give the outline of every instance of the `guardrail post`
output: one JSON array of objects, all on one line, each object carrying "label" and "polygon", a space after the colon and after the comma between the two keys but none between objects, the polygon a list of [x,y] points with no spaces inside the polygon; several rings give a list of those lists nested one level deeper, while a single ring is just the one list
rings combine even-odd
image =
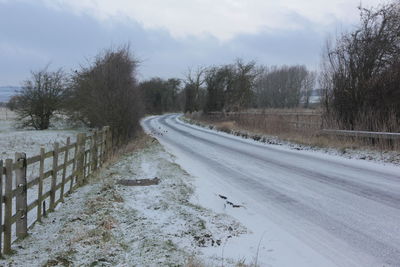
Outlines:
[{"label": "guardrail post", "polygon": [[4,201],[5,205],[4,216],[4,229],[3,227],[4,233],[4,248],[3,250],[4,254],[11,254],[12,252],[11,246],[12,236],[11,228],[12,224],[11,222],[12,214],[12,198],[13,166],[13,160],[11,159],[6,159],[5,165],[6,169],[5,176],[5,186]]},{"label": "guardrail post", "polygon": [[22,239],[28,235],[27,226],[27,178],[26,176],[27,172],[27,168],[26,153],[15,153],[15,161],[18,166],[15,170],[16,182],[16,187],[17,191],[16,196],[16,213],[21,215],[16,219],[16,235],[18,239]]}]

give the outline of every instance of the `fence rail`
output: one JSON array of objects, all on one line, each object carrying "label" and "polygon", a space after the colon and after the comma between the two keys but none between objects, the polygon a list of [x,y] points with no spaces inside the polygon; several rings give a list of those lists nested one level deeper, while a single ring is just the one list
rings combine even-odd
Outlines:
[{"label": "fence rail", "polygon": [[[69,137],[65,146],[61,147],[59,143],[54,143],[53,150],[48,152],[42,147],[39,155],[27,158],[25,153],[15,153],[15,159],[0,160],[0,254],[12,254],[11,244],[15,241],[28,236],[28,231],[36,222],[40,222],[43,216],[55,209],[59,203],[64,202],[64,197],[86,182],[88,177],[96,170],[109,158],[112,148],[112,139],[110,127],[105,127],[100,131],[94,131],[92,135],[88,136],[84,133],[78,134],[76,142],[71,143]],[[27,169],[31,169],[31,174],[27,175]]]}]

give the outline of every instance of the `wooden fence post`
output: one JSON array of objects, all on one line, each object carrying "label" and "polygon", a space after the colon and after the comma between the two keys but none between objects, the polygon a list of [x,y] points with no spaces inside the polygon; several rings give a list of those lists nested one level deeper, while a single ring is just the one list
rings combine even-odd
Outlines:
[{"label": "wooden fence post", "polygon": [[60,192],[60,196],[61,202],[64,202],[64,193],[65,181],[67,169],[67,165],[68,161],[70,141],[70,137],[67,138],[66,148],[64,156],[64,163],[62,177],[61,187]]},{"label": "wooden fence post", "polygon": [[97,154],[98,156],[98,167],[99,169],[102,165],[103,161],[103,149],[104,131],[104,126],[102,130],[98,132],[98,144],[97,142],[98,150]]},{"label": "wooden fence post", "polygon": [[74,152],[74,156],[72,168],[71,179],[69,193],[72,193],[74,184],[74,179],[76,184],[77,183],[76,172],[77,153],[78,147],[77,142],[75,143]]},{"label": "wooden fence post", "polygon": [[107,159],[111,159],[109,158],[111,157],[113,152],[112,150],[113,144],[112,145],[113,139],[112,132],[110,127],[108,127],[107,130],[107,135],[106,133],[107,139]]},{"label": "wooden fence post", "polygon": [[[84,158],[84,176],[83,174],[84,185],[87,181],[86,177],[87,178],[90,175],[91,171],[91,163],[90,165],[91,159],[91,145],[89,142],[89,150],[85,150],[87,149],[85,147]],[[88,138],[84,139],[87,140]]]},{"label": "wooden fence post", "polygon": [[107,142],[107,135],[110,128],[109,126],[104,126],[102,130],[101,145],[101,164],[102,164],[106,161],[107,155],[107,146],[106,148]]},{"label": "wooden fence post", "polygon": [[105,127],[103,129],[104,134],[103,132],[103,139],[104,137],[103,142],[104,142],[103,147],[103,162],[107,160],[108,158],[108,152],[109,154],[108,145],[108,129],[109,128]]},{"label": "wooden fence post", "polygon": [[106,127],[104,127],[103,130],[103,144],[102,159],[104,163],[108,158],[108,146],[107,148],[108,144],[107,137],[108,132],[108,128]]},{"label": "wooden fence post", "polygon": [[57,182],[57,178],[58,160],[59,148],[59,144],[60,143],[56,142],[53,147],[54,147],[53,156],[52,176],[51,184],[50,199],[49,211],[54,211],[55,207],[56,190]]},{"label": "wooden fence post", "polygon": [[91,150],[90,154],[91,156],[91,160],[90,164],[93,172],[94,171],[97,169],[98,163],[98,149],[97,145],[98,137],[97,131],[94,131],[92,136],[91,137]]},{"label": "wooden fence post", "polygon": [[80,186],[83,185],[84,181],[84,177],[85,151],[85,144],[86,134],[84,133],[80,133],[77,137],[77,165],[76,163],[77,169],[77,179],[78,183]]},{"label": "wooden fence post", "polygon": [[12,234],[11,226],[12,226],[11,220],[12,216],[12,190],[13,174],[12,176],[13,170],[13,163],[12,159],[6,159],[5,166],[6,167],[5,186],[4,200],[5,204],[4,217],[4,244],[3,248],[4,254],[11,254],[12,252],[11,248]]},{"label": "wooden fence post", "polygon": [[42,212],[42,200],[43,188],[44,170],[44,163],[45,159],[44,156],[45,152],[45,148],[41,146],[40,151],[39,175],[38,190],[38,198],[37,217],[37,221],[41,222]]},{"label": "wooden fence post", "polygon": [[18,239],[22,239],[28,235],[27,218],[27,178],[26,176],[27,172],[27,168],[26,153],[15,153],[15,161],[19,166],[15,169],[16,183],[16,187],[17,191],[16,196],[16,213],[21,215],[16,219],[16,235]]}]

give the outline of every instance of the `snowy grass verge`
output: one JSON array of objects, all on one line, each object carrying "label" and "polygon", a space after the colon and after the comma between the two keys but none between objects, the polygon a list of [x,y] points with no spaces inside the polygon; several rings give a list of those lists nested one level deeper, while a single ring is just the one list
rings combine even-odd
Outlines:
[{"label": "snowy grass verge", "polygon": [[[246,233],[246,229],[231,217],[202,208],[192,202],[194,178],[184,171],[174,162],[174,158],[163,149],[154,138],[145,137],[140,141],[143,148],[124,155],[91,180],[89,185],[79,189],[65,200],[64,204],[60,205],[57,210],[34,227],[28,238],[14,244],[15,254],[1,261],[0,265],[15,266],[215,266],[245,266],[245,260],[231,259],[209,252],[216,248],[216,252],[229,240]],[[161,180],[160,184],[146,187],[128,187],[116,184],[119,179],[140,179],[157,177]]]}]

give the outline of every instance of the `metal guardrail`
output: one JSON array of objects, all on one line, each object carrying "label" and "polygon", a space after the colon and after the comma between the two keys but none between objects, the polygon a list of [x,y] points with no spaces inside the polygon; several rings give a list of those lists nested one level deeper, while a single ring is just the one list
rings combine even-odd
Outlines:
[{"label": "metal guardrail", "polygon": [[315,119],[322,116],[322,114],[318,112],[263,112],[256,113],[254,112],[210,112],[207,114],[212,116],[233,117],[240,117],[240,115],[251,115],[264,116],[267,118],[270,116],[281,116],[283,121],[290,124],[295,125],[296,128],[309,127],[314,127],[319,130],[320,135],[342,136],[344,137],[367,138],[379,139],[394,140],[400,140],[400,133],[386,132],[355,131],[351,130],[322,129],[322,123],[314,121]]},{"label": "metal guardrail", "polygon": [[369,138],[373,138],[386,139],[395,140],[400,139],[400,133],[382,132],[377,132],[361,131],[343,130],[323,129],[320,133],[324,135],[332,135],[341,136],[354,137]]}]

